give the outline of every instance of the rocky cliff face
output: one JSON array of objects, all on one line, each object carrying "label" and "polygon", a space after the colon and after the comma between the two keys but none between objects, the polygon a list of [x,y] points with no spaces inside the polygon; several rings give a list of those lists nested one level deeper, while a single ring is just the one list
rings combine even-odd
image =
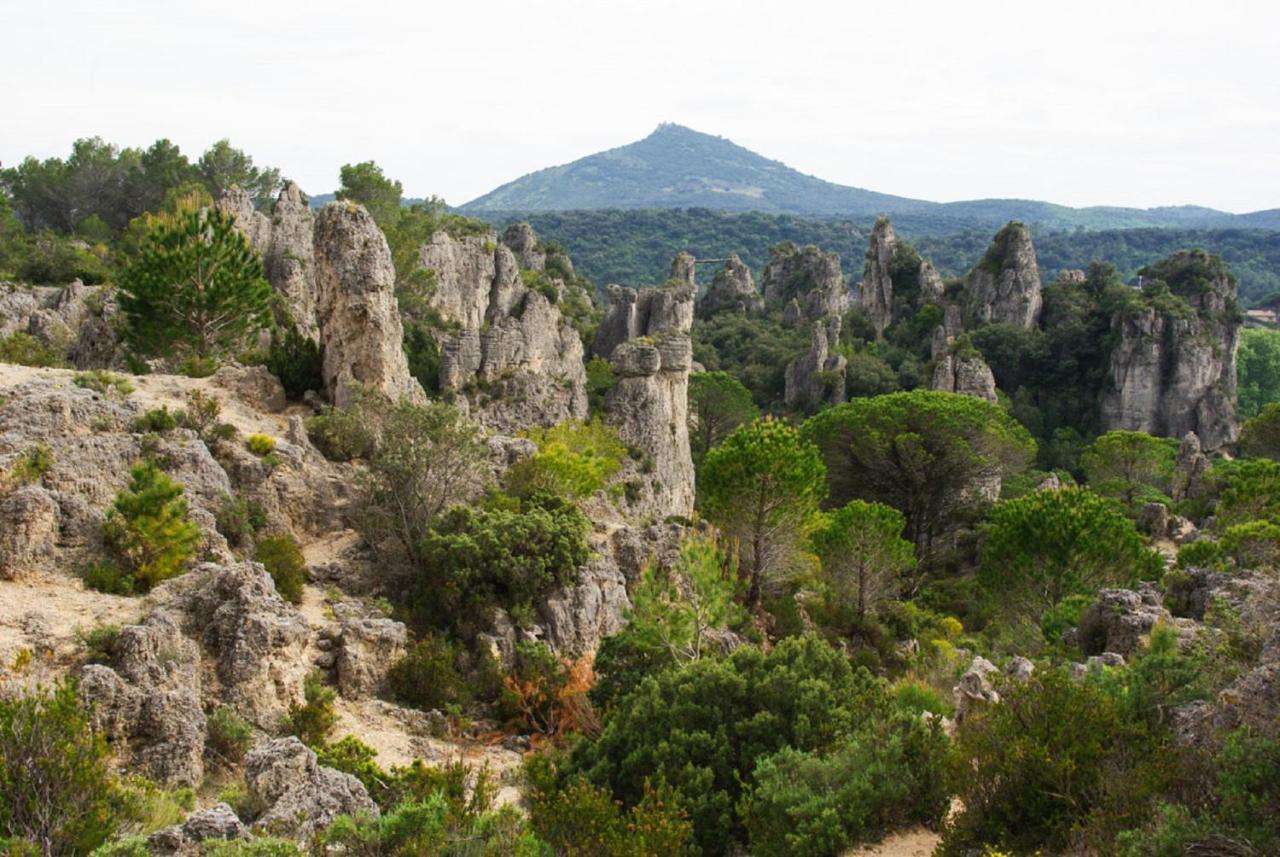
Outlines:
[{"label": "rocky cliff face", "polygon": [[1119,340],[1111,355],[1112,389],[1103,396],[1102,415],[1105,428],[1133,430],[1179,438],[1194,431],[1205,449],[1214,450],[1233,442],[1240,432],[1236,414],[1236,354],[1241,323],[1235,280],[1222,260],[1199,251],[1181,252],[1143,271],[1147,280],[1146,295],[1121,312],[1112,323]]},{"label": "rocky cliff face", "polygon": [[314,240],[315,217],[299,187],[294,182],[286,182],[279,194],[273,211],[270,216],[256,210],[248,194],[234,185],[218,200],[218,207],[234,215],[238,225],[261,255],[267,280],[284,296],[292,317],[301,332],[314,338],[318,332],[315,303],[316,295]]},{"label": "rocky cliff face", "polygon": [[661,288],[632,289],[614,285],[609,290],[610,305],[596,335],[595,352],[611,360],[617,381],[605,400],[608,419],[617,426],[622,440],[642,453],[638,474],[633,461],[622,474],[634,487],[628,508],[633,515],[662,517],[692,515],[694,498],[694,475],[688,435],[688,377],[692,363],[692,347],[689,335],[694,311],[694,287],[681,281]]},{"label": "rocky cliff face", "polygon": [[735,312],[744,313],[757,312],[763,309],[764,303],[762,296],[756,288],[750,269],[734,254],[729,257],[724,266],[714,277],[706,293],[697,305],[698,315],[707,316],[722,312]]},{"label": "rocky cliff face", "polygon": [[896,244],[896,237],[891,223],[886,219],[880,219],[876,223],[871,234],[865,273],[859,289],[859,306],[879,337],[892,322],[894,285],[891,276],[891,270]]},{"label": "rocky cliff face", "polygon": [[1021,223],[1011,222],[996,235],[983,258],[968,275],[967,286],[972,313],[976,321],[1004,323],[1025,329],[1036,327],[1042,306],[1041,280],[1029,229]]},{"label": "rocky cliff face", "polygon": [[423,267],[435,273],[437,284],[429,302],[447,326],[439,332],[441,348],[440,388],[455,395],[477,421],[497,431],[513,431],[533,425],[550,425],[587,414],[582,341],[556,305],[567,286],[560,280],[546,279],[557,290],[549,293],[524,285],[516,255],[533,265],[545,265],[546,257],[537,250],[537,241],[531,230],[511,228],[505,237],[516,249],[495,242],[492,235],[455,238],[441,231],[422,247],[420,257]]},{"label": "rocky cliff face", "polygon": [[78,279],[63,287],[31,287],[0,281],[0,339],[5,339],[16,333],[30,334],[42,346],[65,355],[70,363],[80,369],[121,368],[125,362],[116,325],[117,310],[111,288],[100,286],[86,286]]},{"label": "rocky cliff face", "polygon": [[847,358],[830,350],[839,342],[841,327],[840,316],[830,316],[826,320],[813,322],[810,350],[787,366],[785,374],[785,399],[787,406],[811,411],[823,403],[838,404],[845,402]]},{"label": "rocky cliff face", "polygon": [[314,244],[316,279],[316,318],[321,345],[324,349],[323,372],[325,390],[338,407],[348,403],[353,385],[364,385],[392,398],[426,399],[421,387],[410,374],[403,348],[403,331],[395,290],[395,272],[387,242],[371,216],[362,206],[347,201],[327,205],[315,221]]},{"label": "rocky cliff face", "polygon": [[843,315],[850,305],[850,293],[844,281],[838,254],[832,253],[824,254],[817,247],[809,246],[799,249],[788,242],[774,249],[762,273],[761,281],[765,302],[783,304],[797,300],[803,318],[815,320],[830,314]]}]

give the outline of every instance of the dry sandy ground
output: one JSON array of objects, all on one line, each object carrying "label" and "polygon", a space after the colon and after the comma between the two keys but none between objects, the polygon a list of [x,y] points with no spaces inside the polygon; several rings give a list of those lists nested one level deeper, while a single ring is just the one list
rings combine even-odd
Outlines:
[{"label": "dry sandy ground", "polygon": [[862,847],[845,853],[844,857],[930,857],[940,841],[939,835],[924,828],[916,828],[892,834],[879,844]]}]

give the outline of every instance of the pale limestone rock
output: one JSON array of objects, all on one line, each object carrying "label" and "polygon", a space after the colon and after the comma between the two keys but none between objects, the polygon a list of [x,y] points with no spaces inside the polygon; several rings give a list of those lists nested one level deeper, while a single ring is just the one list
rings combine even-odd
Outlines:
[{"label": "pale limestone rock", "polygon": [[832,253],[825,254],[812,245],[799,249],[788,241],[773,249],[763,271],[761,281],[765,301],[772,304],[786,303],[794,299],[798,301],[801,315],[805,318],[815,320],[832,314],[843,316],[851,304],[849,290],[845,284],[838,254]]},{"label": "pale limestone rock", "polygon": [[346,698],[355,699],[379,695],[385,692],[388,670],[404,654],[408,639],[407,626],[353,601],[345,601],[333,606],[334,615],[340,627],[336,641],[335,668],[339,692]]},{"label": "pale limestone rock", "polygon": [[236,185],[225,191],[217,202],[219,208],[235,217],[237,225],[262,257],[264,274],[275,290],[283,295],[293,320],[304,335],[314,337],[318,334],[315,302],[317,293],[314,246],[315,217],[303,193],[294,182],[288,181],[282,187],[270,216],[255,209],[252,199]]},{"label": "pale limestone rock", "polygon": [[837,315],[813,323],[810,350],[790,363],[785,369],[785,399],[787,406],[811,411],[823,403],[838,404],[845,402],[847,358],[833,351],[833,347],[839,343],[842,322]]},{"label": "pale limestone rock", "polygon": [[54,554],[59,533],[60,509],[55,499],[43,488],[37,485],[27,485],[0,499],[0,579],[12,580],[46,562]]},{"label": "pale limestone rock", "polygon": [[536,234],[530,224],[522,222],[510,225],[504,232],[501,239],[503,244],[508,247],[515,256],[521,267],[529,270],[540,271],[545,270],[547,259],[547,254],[541,247]]},{"label": "pale limestone rock", "polygon": [[957,348],[955,338],[947,335],[945,326],[939,326],[935,331],[933,342],[934,370],[930,389],[977,397],[993,403],[997,400],[995,379],[990,367],[975,350],[965,351]]},{"label": "pale limestone rock", "polygon": [[763,298],[757,290],[750,269],[734,254],[729,257],[724,266],[715,276],[706,293],[698,303],[697,311],[700,316],[710,316],[720,312],[756,313],[762,310],[764,303]]},{"label": "pale limestone rock", "polygon": [[284,835],[304,839],[328,826],[338,815],[365,815],[376,819],[380,812],[360,781],[353,776],[319,765],[315,753],[293,736],[269,741],[254,748],[245,758],[245,782],[251,797],[266,809],[254,820],[253,829],[255,833]]},{"label": "pale limestone rock", "polygon": [[316,220],[314,241],[317,297],[316,313],[321,345],[324,349],[323,376],[327,392],[338,407],[348,404],[354,384],[370,388],[394,400],[405,398],[421,401],[426,398],[419,384],[410,375],[402,344],[403,330],[395,293],[395,272],[387,242],[368,211],[355,203],[341,202],[326,206]]},{"label": "pale limestone rock", "polygon": [[979,322],[999,322],[1026,329],[1033,329],[1038,322],[1042,306],[1041,282],[1034,248],[1028,228],[1023,224],[1011,222],[996,235],[983,258],[968,276],[967,286],[974,316]]},{"label": "pale limestone rock", "polygon": [[1222,261],[1201,251],[1182,251],[1147,270],[1151,278],[1167,281],[1173,298],[1182,300],[1191,312],[1165,309],[1155,305],[1139,306],[1119,314],[1112,323],[1120,338],[1111,355],[1111,389],[1104,394],[1101,411],[1104,428],[1140,431],[1159,436],[1182,437],[1194,431],[1204,449],[1217,450],[1234,442],[1240,432],[1236,409],[1236,354],[1241,323],[1234,279]]},{"label": "pale limestone rock", "polygon": [[859,307],[873,327],[878,339],[892,322],[894,287],[891,276],[891,268],[896,246],[896,237],[891,223],[886,219],[880,218],[876,223],[871,234],[866,267],[859,291]]}]

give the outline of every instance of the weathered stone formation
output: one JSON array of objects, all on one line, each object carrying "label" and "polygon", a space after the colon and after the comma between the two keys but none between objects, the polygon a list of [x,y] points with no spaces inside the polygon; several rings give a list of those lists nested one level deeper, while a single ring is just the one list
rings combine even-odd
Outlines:
[{"label": "weathered stone formation", "polygon": [[1241,323],[1235,280],[1221,259],[1199,251],[1182,251],[1145,270],[1149,297],[1118,315],[1112,323],[1120,338],[1111,355],[1112,388],[1104,397],[1101,410],[1105,428],[1141,431],[1155,435],[1180,438],[1193,431],[1205,450],[1215,450],[1233,442],[1240,432],[1236,412],[1236,354]]},{"label": "weathered stone formation", "polygon": [[812,321],[828,315],[843,315],[850,306],[850,292],[845,284],[838,255],[834,253],[825,254],[812,245],[799,249],[788,241],[773,249],[763,271],[761,281],[765,302],[784,305],[796,299],[802,317]]},{"label": "weathered stone formation", "polygon": [[1203,493],[1205,486],[1205,477],[1212,463],[1203,452],[1199,437],[1193,432],[1189,432],[1181,439],[1172,480],[1171,496],[1173,500],[1178,501],[1189,499],[1196,499]]},{"label": "weathered stone formation", "polygon": [[693,352],[689,335],[694,309],[694,287],[684,282],[657,288],[632,289],[614,285],[609,290],[610,305],[598,331],[595,346],[596,353],[611,360],[617,381],[605,401],[609,420],[617,426],[623,441],[641,452],[644,460],[637,475],[633,466],[624,470],[624,476],[637,486],[629,509],[635,514],[661,517],[692,515],[694,495],[694,475],[689,443],[687,391]]},{"label": "weathered stone formation", "polygon": [[968,275],[967,286],[973,314],[977,322],[999,322],[1025,329],[1035,328],[1042,306],[1041,280],[1029,229],[1021,223],[1010,222],[998,233],[982,259]]},{"label": "weathered stone formation", "polygon": [[316,283],[316,319],[324,355],[322,372],[326,391],[337,406],[348,404],[354,384],[369,387],[395,400],[402,398],[426,399],[420,385],[410,374],[403,348],[403,329],[395,293],[395,272],[387,242],[371,216],[361,205],[348,202],[328,204],[316,219],[314,247]]},{"label": "weathered stone formation", "polygon": [[788,364],[785,373],[785,401],[788,406],[811,410],[824,403],[839,404],[846,400],[846,380],[845,376],[848,360],[842,355],[835,353],[832,349],[839,341],[841,329],[841,320],[839,316],[830,316],[826,320],[814,321],[812,329],[812,337],[810,351]]},{"label": "weathered stone formation", "polygon": [[117,307],[109,289],[99,286],[86,286],[78,279],[63,287],[30,287],[0,281],[0,340],[19,332],[29,334],[43,346],[65,355],[66,359],[78,369],[122,368],[125,362],[115,322]]},{"label": "weathered stone formation", "polygon": [[876,223],[871,234],[864,276],[859,289],[859,305],[863,313],[872,325],[878,339],[892,322],[894,285],[891,276],[891,270],[896,244],[896,238],[893,227],[887,219],[881,218]]},{"label": "weathered stone formation", "polygon": [[922,260],[919,277],[921,301],[925,303],[929,302],[940,303],[944,300],[945,292],[945,285],[943,279],[936,269],[930,262]]},{"label": "weathered stone formation", "polygon": [[301,332],[310,337],[317,336],[314,238],[315,218],[301,189],[291,181],[286,183],[278,195],[274,210],[270,216],[256,210],[248,194],[236,186],[229,188],[218,201],[218,207],[236,217],[237,224],[262,256],[266,278],[277,291],[284,295],[292,317]]},{"label": "weathered stone formation", "polygon": [[501,239],[502,243],[514,254],[521,268],[529,270],[540,271],[545,270],[547,259],[547,254],[540,246],[536,233],[530,225],[522,222],[510,225],[504,232]]},{"label": "weathered stone formation", "polygon": [[380,812],[362,783],[356,777],[319,764],[315,753],[295,737],[287,737],[266,742],[254,748],[245,758],[245,782],[250,796],[257,806],[265,807],[253,822],[253,830],[262,833],[284,833],[303,838],[328,826],[340,815],[361,815],[377,819]]},{"label": "weathered stone formation", "polygon": [[995,380],[991,368],[977,351],[970,346],[966,347],[955,335],[948,335],[946,325],[940,325],[935,331],[932,347],[932,356],[934,367],[931,389],[977,397],[993,403],[997,401]]},{"label": "weathered stone formation", "polygon": [[722,268],[715,276],[706,293],[699,302],[697,309],[700,315],[706,317],[722,312],[753,313],[763,309],[764,300],[756,288],[750,269],[733,253]]},{"label": "weathered stone formation", "polygon": [[[476,420],[497,431],[511,432],[534,425],[550,425],[587,414],[582,340],[561,313],[556,303],[566,287],[562,280],[548,280],[558,290],[550,295],[524,284],[514,250],[495,241],[492,235],[453,237],[442,231],[435,234],[420,250],[421,265],[436,274],[437,286],[429,301],[447,327],[438,332],[441,349],[440,383],[442,390],[454,394]],[[527,227],[509,229],[506,236],[516,243],[523,257],[537,265],[536,238]]]},{"label": "weathered stone formation", "polygon": [[669,275],[669,282],[690,286],[696,290],[696,258],[687,252],[681,251],[673,258]]}]

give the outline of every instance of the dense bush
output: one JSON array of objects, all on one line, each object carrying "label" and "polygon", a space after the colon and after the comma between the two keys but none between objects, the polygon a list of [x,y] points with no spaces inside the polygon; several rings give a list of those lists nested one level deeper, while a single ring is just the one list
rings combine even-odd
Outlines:
[{"label": "dense bush", "polygon": [[469,700],[470,689],[459,667],[459,652],[451,641],[440,635],[428,633],[412,645],[400,659],[392,664],[388,672],[388,682],[393,696],[402,703],[422,709],[441,709]]},{"label": "dense bush", "polygon": [[314,747],[324,746],[337,720],[337,715],[334,709],[335,691],[325,684],[321,675],[313,673],[304,681],[304,702],[301,706],[295,703],[291,705],[282,725],[283,730],[297,737],[304,743]]},{"label": "dense bush", "polygon": [[296,605],[302,601],[303,588],[307,580],[307,568],[305,559],[295,538],[290,534],[285,533],[266,537],[258,540],[255,546],[254,559],[263,565],[270,574],[281,597]]},{"label": "dense bush", "polygon": [[[561,787],[541,781],[536,773],[530,776],[530,824],[539,837],[559,854],[605,857],[650,857],[656,855],[678,857],[692,853],[692,826],[677,807],[677,800],[670,790],[647,789],[641,801],[629,809],[614,801],[608,790],[578,778]],[[525,767],[527,772],[538,771],[537,761]]]},{"label": "dense bush", "polygon": [[476,630],[489,620],[489,610],[497,606],[528,613],[535,599],[556,586],[572,582],[589,556],[587,537],[591,524],[573,504],[545,493],[536,493],[520,501],[496,497],[481,506],[455,506],[437,521],[421,543],[421,569],[414,584],[412,598],[416,615],[433,627]]},{"label": "dense bush", "polygon": [[583,499],[604,488],[607,480],[617,473],[626,454],[626,449],[619,439],[616,429],[603,423],[598,417],[588,422],[571,420],[549,428],[536,428],[525,431],[521,435],[534,441],[538,448],[536,453],[519,461],[508,470],[505,478],[508,491],[516,496],[525,497],[539,491],[572,500]]},{"label": "dense bush", "polygon": [[1164,566],[1160,556],[1146,547],[1145,541],[1116,501],[1101,497],[1087,489],[1070,487],[1057,490],[1038,491],[1020,498],[1003,501],[994,508],[986,533],[978,580],[1005,613],[1015,620],[1038,624],[1041,616],[1070,595],[1091,595],[1102,587],[1123,585],[1157,577]]},{"label": "dense bush", "polygon": [[115,561],[137,591],[146,592],[158,583],[182,573],[189,561],[193,558],[200,539],[199,529],[189,518],[183,487],[158,469],[155,463],[149,461],[133,466],[128,489],[117,495],[102,524],[103,538]]},{"label": "dense bush", "polygon": [[279,379],[289,399],[300,400],[308,390],[323,390],[322,368],[323,364],[323,352],[315,340],[302,335],[291,321],[283,330],[279,328],[273,329],[269,348],[265,362],[266,368]]},{"label": "dense bush", "polygon": [[109,749],[102,737],[92,733],[87,713],[79,702],[75,684],[68,681],[49,689],[0,699],[0,838],[26,843],[32,853],[51,855],[85,854],[112,836],[126,818],[126,797],[109,770]]},{"label": "dense bush", "polygon": [[228,706],[219,706],[206,717],[206,751],[226,766],[234,766],[240,762],[249,748],[253,735],[253,727]]},{"label": "dense bush", "polygon": [[[703,659],[649,676],[612,711],[599,738],[577,747],[568,773],[580,772],[630,806],[644,799],[646,782],[664,781],[674,789],[677,805],[687,811],[703,853],[723,855],[747,840],[747,828],[736,809],[763,759],[787,748],[822,755],[836,751],[858,735],[881,727],[893,733],[892,703],[884,686],[865,672],[854,670],[843,656],[816,637],[786,638],[767,654],[753,647],[742,647],[724,659]],[[919,770],[937,768],[936,758],[910,758],[908,765]],[[932,755],[937,745],[931,743],[922,752]]]},{"label": "dense bush", "polygon": [[0,362],[16,364],[31,367],[60,367],[66,365],[66,356],[60,349],[47,346],[30,334],[23,331],[17,331],[0,340]]}]

